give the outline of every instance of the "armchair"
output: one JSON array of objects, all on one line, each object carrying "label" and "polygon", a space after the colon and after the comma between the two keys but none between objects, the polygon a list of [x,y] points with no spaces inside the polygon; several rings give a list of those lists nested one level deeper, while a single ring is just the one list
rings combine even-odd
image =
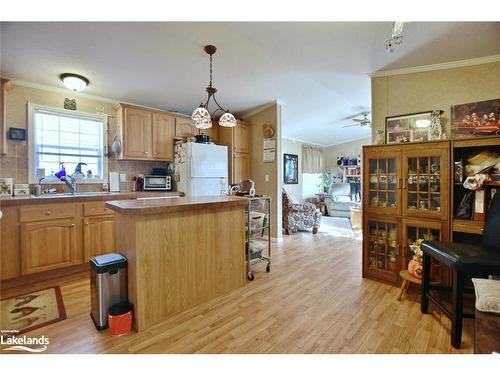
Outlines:
[{"label": "armchair", "polygon": [[320,225],[321,215],[320,210],[316,208],[314,204],[310,203],[299,203],[283,189],[282,195],[283,221],[283,226],[286,234],[303,230],[307,230],[312,227],[313,234],[316,234]]},{"label": "armchair", "polygon": [[[491,202],[488,212],[483,232],[482,244],[476,245],[457,243],[448,243],[433,241],[424,241],[421,246],[423,253],[423,267],[421,305],[421,312],[427,314],[429,301],[437,305],[451,320],[451,343],[454,348],[461,348],[462,322],[463,317],[475,318],[469,314],[465,314],[463,310],[463,303],[464,285],[466,278],[477,277],[486,277],[490,275],[500,275],[500,194],[496,193]],[[430,293],[430,263],[432,258],[452,269],[452,307],[450,312]]]}]

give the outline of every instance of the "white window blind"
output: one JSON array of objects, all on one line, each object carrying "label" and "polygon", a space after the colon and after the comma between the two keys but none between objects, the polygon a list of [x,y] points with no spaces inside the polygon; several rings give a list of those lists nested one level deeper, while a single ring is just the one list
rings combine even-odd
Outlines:
[{"label": "white window blind", "polygon": [[77,113],[73,114],[55,110],[35,108],[33,113],[34,165],[34,172],[39,168],[44,168],[47,176],[59,171],[61,162],[63,162],[68,174],[72,174],[79,161],[88,164],[82,167],[82,171],[85,175],[87,170],[91,170],[93,175],[102,178],[104,174],[104,121],[100,118]]}]

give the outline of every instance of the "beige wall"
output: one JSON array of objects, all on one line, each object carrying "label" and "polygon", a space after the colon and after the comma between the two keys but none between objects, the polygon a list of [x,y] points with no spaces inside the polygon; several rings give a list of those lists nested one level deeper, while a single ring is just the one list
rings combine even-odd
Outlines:
[{"label": "beige wall", "polygon": [[[27,128],[27,102],[44,105],[63,108],[64,98],[76,98],[77,106],[77,111],[93,113],[96,113],[99,106],[106,113],[114,115],[113,107],[116,103],[101,101],[84,97],[73,96],[71,92],[50,91],[45,89],[34,88],[17,85],[12,85],[12,89],[8,91],[6,101],[6,127]],[[28,183],[28,149],[27,142],[12,141],[8,141],[7,155],[0,156],[0,177],[10,177],[14,178],[15,183]],[[127,173],[127,177],[130,182],[133,175],[140,173],[149,173],[151,168],[156,165],[161,165],[166,163],[137,161],[118,161],[111,157],[108,161],[108,167],[109,171],[116,171]],[[109,123],[109,129],[110,139],[114,135],[116,124],[116,118],[110,118]]]},{"label": "beige wall", "polygon": [[362,146],[364,145],[371,144],[371,137],[360,139],[354,141],[326,147],[324,152],[325,158],[325,171],[330,172],[337,173],[337,166],[336,162],[337,158],[337,155],[350,156],[356,157],[362,154]]},{"label": "beige wall", "polygon": [[431,110],[440,109],[444,111],[443,115],[444,123],[448,135],[450,135],[450,120],[451,106],[453,105],[485,100],[500,98],[500,62],[491,63],[450,69],[437,70],[415,73],[372,78],[372,138],[375,139],[376,130],[381,129],[385,130],[385,117]]},{"label": "beige wall", "polygon": [[[266,106],[263,110],[245,117],[244,120],[251,124],[251,175],[255,183],[256,194],[270,195],[272,200],[271,219],[272,229],[271,234],[273,238],[278,239],[282,238],[281,205],[281,185],[280,181],[281,171],[281,106],[278,104],[270,106]],[[263,124],[271,125],[275,131],[274,139],[276,140],[276,150],[274,162],[263,162]],[[267,174],[269,181],[266,181]]]}]

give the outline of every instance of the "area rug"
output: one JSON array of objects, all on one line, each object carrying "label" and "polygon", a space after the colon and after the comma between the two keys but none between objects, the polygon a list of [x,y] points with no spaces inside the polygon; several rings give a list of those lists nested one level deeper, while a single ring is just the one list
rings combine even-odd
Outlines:
[{"label": "area rug", "polygon": [[357,239],[362,239],[362,231],[357,229],[353,230],[351,226],[351,223],[348,218],[343,218],[335,217],[325,216],[321,218],[319,232],[326,233],[330,235],[337,237],[347,237]]},{"label": "area rug", "polygon": [[4,299],[0,301],[0,329],[10,331],[14,330],[18,333],[23,333],[66,319],[66,315],[60,288],[58,286]]}]

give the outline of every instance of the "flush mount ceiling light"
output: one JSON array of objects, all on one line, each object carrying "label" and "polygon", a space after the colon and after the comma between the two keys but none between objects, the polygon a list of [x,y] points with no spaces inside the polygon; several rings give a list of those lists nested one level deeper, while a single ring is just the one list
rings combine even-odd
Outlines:
[{"label": "flush mount ceiling light", "polygon": [[[210,76],[209,85],[206,89],[208,96],[205,103],[201,103],[199,107],[194,110],[192,114],[192,118],[197,128],[204,129],[210,128],[212,125],[212,117],[218,112],[224,112],[219,119],[219,125],[225,127],[233,127],[237,125],[236,117],[227,110],[222,108],[217,101],[215,96],[217,89],[212,86],[212,57],[217,50],[215,46],[211,45],[208,45],[204,47],[205,52],[210,56]],[[217,107],[210,115],[208,106],[212,98]]]},{"label": "flush mount ceiling light", "polygon": [[69,89],[73,91],[81,91],[85,89],[89,83],[89,81],[87,78],[77,74],[69,73],[65,73],[60,75],[60,78],[63,82],[65,86]]}]

